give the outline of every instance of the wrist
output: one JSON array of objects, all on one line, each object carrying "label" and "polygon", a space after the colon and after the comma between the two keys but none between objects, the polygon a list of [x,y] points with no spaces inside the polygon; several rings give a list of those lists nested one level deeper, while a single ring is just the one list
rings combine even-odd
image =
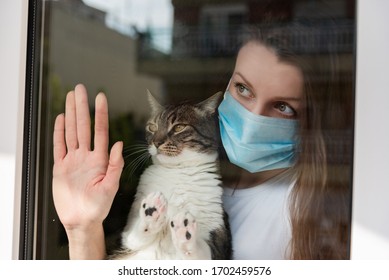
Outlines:
[{"label": "wrist", "polygon": [[65,228],[68,237],[69,243],[69,255],[70,259],[86,259],[91,260],[100,259],[104,259],[106,255],[105,242],[105,238],[104,231],[102,223],[96,223],[80,227],[73,227],[75,226]]}]

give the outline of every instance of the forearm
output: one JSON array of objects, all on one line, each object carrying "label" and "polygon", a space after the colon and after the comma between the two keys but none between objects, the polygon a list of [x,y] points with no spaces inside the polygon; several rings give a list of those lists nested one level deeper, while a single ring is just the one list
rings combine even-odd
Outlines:
[{"label": "forearm", "polygon": [[94,225],[87,228],[79,229],[67,229],[66,232],[68,237],[69,243],[69,258],[72,260],[101,260],[106,258],[106,250],[105,245],[104,230],[102,224],[97,224],[99,225]]}]

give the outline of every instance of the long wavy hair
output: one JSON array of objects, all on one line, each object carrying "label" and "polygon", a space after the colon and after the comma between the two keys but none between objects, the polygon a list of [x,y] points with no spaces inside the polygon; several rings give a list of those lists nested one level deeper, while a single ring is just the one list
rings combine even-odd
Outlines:
[{"label": "long wavy hair", "polygon": [[298,25],[276,26],[270,26],[255,28],[255,33],[251,30],[243,45],[249,42],[255,42],[273,49],[281,61],[292,64],[302,70],[304,78],[304,100],[303,109],[299,117],[300,124],[299,139],[299,145],[296,150],[297,161],[294,167],[296,181],[290,196],[290,216],[292,232],[292,237],[289,250],[290,259],[349,259],[349,243],[351,215],[352,142],[353,114],[352,73],[348,75],[340,72],[338,57],[334,51],[330,49],[318,55],[307,54],[291,44],[293,33],[307,31]]}]

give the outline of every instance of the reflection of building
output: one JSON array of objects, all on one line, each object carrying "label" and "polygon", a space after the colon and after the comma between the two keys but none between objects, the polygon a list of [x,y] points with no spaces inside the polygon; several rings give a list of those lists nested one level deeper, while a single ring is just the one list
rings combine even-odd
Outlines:
[{"label": "reflection of building", "polygon": [[[311,58],[320,63],[320,59],[326,59],[327,52],[337,52],[344,75],[351,77],[353,70],[354,30],[354,0],[307,1],[303,0],[249,0],[245,1],[237,0],[218,0],[198,1],[172,0],[174,8],[174,22],[171,55],[167,56],[154,51],[149,43],[153,38],[148,37],[140,43],[140,58],[138,62],[138,68],[140,72],[160,77],[164,80],[166,90],[172,98],[197,98],[203,95],[209,95],[226,87],[233,65],[238,45],[245,38],[248,28],[252,27],[265,29],[270,27],[265,24],[269,18],[276,19],[277,25],[272,25],[270,32],[284,32],[292,44],[291,48],[296,52]],[[303,21],[303,17],[315,23],[314,26],[307,25],[290,34],[287,27]],[[166,35],[155,33],[149,35],[155,37]]]},{"label": "reflection of building", "polygon": [[64,90],[68,90],[72,88],[78,83],[82,82],[86,85],[90,93],[90,101],[92,108],[94,97],[100,90],[104,90],[108,97],[110,110],[112,116],[122,113],[132,112],[146,116],[149,114],[146,94],[146,88],[155,93],[159,91],[161,84],[159,80],[143,74],[138,74],[136,70],[136,43],[135,39],[122,35],[115,31],[106,27],[104,21],[105,14],[84,4],[81,0],[73,0],[71,1],[46,1],[46,43],[48,80],[48,90],[51,91],[53,80],[59,82]]},{"label": "reflection of building", "polygon": [[[111,129],[110,137],[117,134],[127,145],[135,134],[134,122],[128,115],[134,116],[134,120],[141,120],[143,125],[144,118],[149,116],[149,107],[146,96],[146,88],[156,93],[160,90],[161,84],[160,80],[143,74],[138,74],[136,70],[136,42],[131,38],[120,34],[106,27],[104,21],[104,13],[84,5],[81,0],[68,0],[64,1],[40,1],[44,5],[43,32],[43,48],[41,75],[41,96],[39,128],[39,145],[37,159],[37,201],[36,250],[36,259],[64,259],[68,258],[67,238],[57,217],[52,200],[51,172],[53,167],[52,157],[52,149],[53,121],[57,114],[64,111],[64,101],[66,92],[74,88],[77,83],[84,83],[89,91],[90,107],[94,107],[94,96],[103,89],[107,96],[111,120],[109,128],[121,127],[122,131]],[[128,194],[122,192],[118,197],[128,203]],[[114,225],[117,230],[116,221],[107,224]],[[116,217],[122,217],[114,212]]]}]

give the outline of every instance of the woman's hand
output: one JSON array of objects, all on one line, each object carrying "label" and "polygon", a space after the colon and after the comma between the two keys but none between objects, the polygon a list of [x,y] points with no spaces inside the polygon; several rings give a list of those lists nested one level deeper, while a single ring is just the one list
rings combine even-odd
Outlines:
[{"label": "woman's hand", "polygon": [[[106,248],[101,242],[101,237],[104,244],[104,235],[102,227],[102,223],[109,213],[114,197],[118,189],[120,176],[124,163],[122,155],[123,142],[118,142],[112,147],[110,155],[108,155],[108,107],[105,95],[101,93],[96,97],[95,118],[94,149],[91,151],[91,132],[87,93],[84,85],[77,85],[74,91],[69,92],[66,99],[65,115],[61,114],[56,118],[53,137],[54,145],[53,190],[54,203],[60,219],[66,230],[69,240],[71,258],[98,258],[102,256],[91,255],[84,251],[88,244],[95,243],[94,246],[104,246],[97,249],[101,255]],[[98,240],[91,240],[98,235]]]}]

